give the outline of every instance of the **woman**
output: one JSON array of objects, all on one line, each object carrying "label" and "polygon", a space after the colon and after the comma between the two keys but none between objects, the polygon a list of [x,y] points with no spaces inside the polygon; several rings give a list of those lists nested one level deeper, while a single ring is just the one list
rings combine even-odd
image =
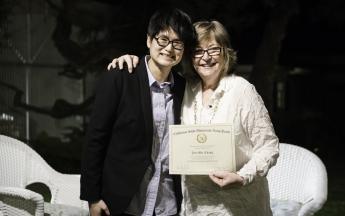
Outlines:
[{"label": "woman", "polygon": [[[268,184],[266,177],[268,170],[275,164],[279,154],[278,147],[279,141],[275,133],[267,111],[261,98],[252,84],[240,77],[232,74],[232,68],[236,61],[236,54],[231,48],[228,34],[224,27],[217,21],[202,21],[194,24],[198,39],[198,44],[193,53],[192,60],[194,70],[186,70],[187,85],[185,91],[181,119],[183,124],[203,124],[226,123],[233,124],[235,137],[236,159],[236,172],[218,172],[212,173],[208,176],[192,175],[182,176],[182,185],[183,197],[181,215],[232,215],[241,216],[245,215],[266,216],[272,215],[270,207]],[[120,58],[120,62],[127,60],[130,65],[136,61],[134,56],[128,56]],[[116,59],[110,66],[116,64]]]}]

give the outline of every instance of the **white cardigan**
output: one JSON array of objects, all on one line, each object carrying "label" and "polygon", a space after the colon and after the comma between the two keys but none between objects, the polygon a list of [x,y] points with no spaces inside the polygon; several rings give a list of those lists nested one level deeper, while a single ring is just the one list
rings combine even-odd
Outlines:
[{"label": "white cardigan", "polygon": [[182,124],[190,124],[227,123],[233,123],[234,129],[237,173],[244,178],[244,186],[237,188],[220,189],[206,176],[183,176],[182,179],[184,198],[182,206],[182,215],[205,215],[218,212],[221,215],[271,215],[269,204],[269,194],[266,177],[269,168],[275,164],[279,154],[279,141],[275,133],[270,119],[268,113],[260,96],[256,91],[254,86],[240,76],[232,75],[223,78],[210,100],[210,106],[202,106],[202,98],[201,83],[194,84],[188,83],[185,91],[181,118]]}]

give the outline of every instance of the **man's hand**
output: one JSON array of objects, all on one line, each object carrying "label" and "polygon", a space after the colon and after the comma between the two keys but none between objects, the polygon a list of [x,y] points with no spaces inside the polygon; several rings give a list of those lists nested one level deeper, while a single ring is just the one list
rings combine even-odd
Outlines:
[{"label": "man's hand", "polygon": [[217,171],[219,172],[214,172],[210,174],[209,175],[210,179],[215,183],[221,187],[229,186],[242,185],[243,185],[243,179],[242,177],[235,173],[224,171]]},{"label": "man's hand", "polygon": [[107,206],[103,200],[99,200],[98,202],[92,203],[89,205],[90,215],[91,216],[102,216],[102,212],[105,212],[106,215],[110,216],[110,214],[109,210]]},{"label": "man's hand", "polygon": [[121,56],[118,58],[114,58],[112,62],[107,66],[107,69],[110,70],[112,68],[116,68],[118,65],[119,69],[123,69],[123,66],[125,62],[127,65],[128,71],[130,74],[137,65],[139,61],[139,57],[134,55],[130,55],[126,54],[126,55]]}]

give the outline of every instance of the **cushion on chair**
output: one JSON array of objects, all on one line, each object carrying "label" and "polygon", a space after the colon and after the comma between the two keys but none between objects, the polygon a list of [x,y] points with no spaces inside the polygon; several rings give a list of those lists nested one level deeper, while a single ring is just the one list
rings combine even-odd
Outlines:
[{"label": "cushion on chair", "polygon": [[273,215],[274,216],[297,216],[302,204],[296,201],[290,200],[285,200],[271,199],[271,203],[270,203]]},{"label": "cushion on chair", "polygon": [[73,206],[66,205],[60,204],[50,204],[52,203],[45,202],[44,205],[44,210],[45,214],[47,214],[51,216],[88,216],[89,214],[89,212],[87,210]]}]

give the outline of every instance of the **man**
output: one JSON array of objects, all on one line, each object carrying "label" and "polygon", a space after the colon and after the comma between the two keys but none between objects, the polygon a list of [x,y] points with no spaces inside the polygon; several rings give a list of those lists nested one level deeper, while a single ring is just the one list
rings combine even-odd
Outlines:
[{"label": "man", "polygon": [[178,9],[158,10],[150,19],[147,36],[147,45],[150,55],[141,59],[138,66],[131,75],[126,69],[115,72],[106,72],[99,83],[88,131],[88,141],[83,151],[81,178],[81,198],[89,202],[91,216],[95,216],[103,214],[110,215],[176,215],[179,211],[181,200],[180,176],[170,176],[168,169],[168,125],[180,123],[180,110],[184,89],[184,80],[177,74],[171,72],[172,67],[178,64],[181,60],[183,55],[195,40],[194,30],[189,16]]}]

